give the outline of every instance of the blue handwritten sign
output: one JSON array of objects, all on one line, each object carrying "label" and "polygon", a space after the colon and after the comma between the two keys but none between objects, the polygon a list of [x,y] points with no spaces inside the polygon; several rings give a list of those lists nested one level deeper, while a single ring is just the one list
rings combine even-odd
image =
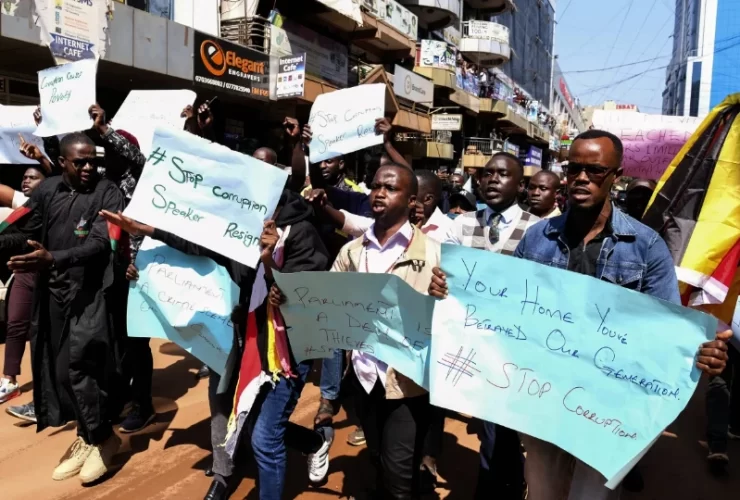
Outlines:
[{"label": "blue handwritten sign", "polygon": [[431,322],[434,299],[417,292],[397,276],[389,274],[308,272],[284,274],[275,272],[275,280],[287,299],[281,310],[287,326],[289,339],[294,356],[298,362],[308,359],[331,357],[335,349],[357,350],[372,355],[428,390],[427,360],[431,335]]},{"label": "blue handwritten sign", "polygon": [[165,230],[251,267],[255,268],[260,254],[259,242],[264,220],[272,217],[289,174],[281,169],[184,131],[156,126],[151,143],[151,151],[131,201],[125,211],[125,215],[154,227]]},{"label": "blue handwritten sign", "polygon": [[189,256],[152,239],[145,238],[136,259],[136,265],[139,270],[139,280],[130,284],[127,315],[128,336],[133,337],[145,337],[167,339],[173,341],[202,361],[217,373],[222,374],[232,345],[233,329],[230,316],[239,296],[238,288],[225,269],[209,258]]},{"label": "blue handwritten sign", "polygon": [[447,275],[450,296],[436,305],[433,322],[433,339],[430,361],[432,403],[502,425],[555,444],[599,471],[609,480],[623,476],[625,466],[647,449],[688,404],[701,374],[694,364],[698,345],[715,336],[716,320],[707,315],[582,275],[507,256],[457,246],[443,245],[442,268]]}]

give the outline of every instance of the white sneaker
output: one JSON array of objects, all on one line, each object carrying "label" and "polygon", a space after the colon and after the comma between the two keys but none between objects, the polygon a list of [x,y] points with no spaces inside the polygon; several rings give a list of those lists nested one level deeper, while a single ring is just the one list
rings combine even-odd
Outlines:
[{"label": "white sneaker", "polygon": [[320,483],[324,481],[329,469],[329,451],[334,439],[334,429],[330,427],[321,427],[316,431],[324,437],[324,442],[321,447],[317,452],[308,455],[308,470],[309,480],[313,483]]},{"label": "white sneaker", "polygon": [[0,379],[0,404],[4,403],[20,395],[21,394],[20,387],[18,383],[13,383],[8,379],[2,378],[4,379]]}]

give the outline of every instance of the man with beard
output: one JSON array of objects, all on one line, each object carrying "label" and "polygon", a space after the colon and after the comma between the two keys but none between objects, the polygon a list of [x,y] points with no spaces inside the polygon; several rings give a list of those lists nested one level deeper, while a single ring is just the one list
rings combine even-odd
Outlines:
[{"label": "man with beard", "polygon": [[529,212],[540,218],[551,218],[562,215],[556,203],[558,190],[560,186],[560,179],[558,175],[553,172],[544,170],[536,173],[530,180],[527,191]]},{"label": "man with beard", "polygon": [[[610,133],[598,130],[590,130],[576,137],[571,147],[567,174],[569,199],[567,212],[561,216],[541,221],[525,234],[515,252],[514,256],[581,273],[669,301],[680,305],[678,285],[672,258],[665,243],[656,232],[616,209],[610,198],[611,187],[621,173],[623,147],[620,139]],[[527,453],[525,473],[528,487],[528,498],[532,500],[546,500],[566,498],[586,498],[590,500],[610,500],[620,498],[620,487],[610,491],[605,485],[606,479],[596,470],[554,445],[530,436],[521,434]],[[726,341],[733,336],[730,330],[718,334],[716,339],[698,346],[696,367],[712,376],[722,373],[728,359]],[[446,281],[437,278],[430,289],[430,296],[443,297],[447,295]]]},{"label": "man with beard", "polygon": [[101,209],[116,211],[123,209],[123,196],[115,183],[98,177],[95,144],[84,133],[70,133],[61,140],[59,162],[64,174],[49,179],[33,192],[26,206],[29,212],[17,225],[17,231],[0,235],[0,249],[22,251],[30,247],[33,251],[11,258],[8,267],[15,272],[38,271],[31,332],[34,379],[34,400],[39,431],[49,426],[57,427],[77,420],[77,438],[51,477],[58,481],[78,475],[84,484],[97,480],[107,472],[121,441],[114,433],[106,410],[108,397],[107,376],[113,356],[105,293],[112,284],[111,247],[106,221],[97,215]]}]

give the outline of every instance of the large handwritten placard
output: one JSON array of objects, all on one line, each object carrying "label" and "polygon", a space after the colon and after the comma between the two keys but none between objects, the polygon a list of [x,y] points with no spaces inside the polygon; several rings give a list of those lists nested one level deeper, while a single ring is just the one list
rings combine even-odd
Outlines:
[{"label": "large handwritten placard", "polygon": [[35,106],[4,106],[0,105],[0,164],[25,164],[38,165],[38,161],[29,159],[20,153],[21,140],[19,135],[27,142],[34,144],[43,152],[43,139],[32,134],[36,128],[33,118],[33,114],[35,110]]},{"label": "large handwritten placard", "polygon": [[340,90],[320,95],[316,99],[311,109],[309,120],[313,136],[310,145],[310,162],[315,163],[383,143],[383,136],[375,134],[375,120],[384,116],[386,88],[385,84],[368,84]]},{"label": "large handwritten placard", "polygon": [[132,134],[137,138],[141,151],[148,156],[151,152],[153,132],[156,127],[167,127],[182,130],[186,119],[180,115],[187,105],[192,105],[196,96],[195,92],[188,90],[131,90],[112,121],[113,128],[124,130]]},{"label": "large handwritten placard", "polygon": [[281,307],[294,356],[298,362],[308,359],[331,357],[335,349],[357,350],[374,356],[423,387],[428,388],[427,360],[431,334],[431,322],[434,299],[417,292],[397,276],[389,274],[307,272],[284,274],[275,272],[275,280],[288,301]]},{"label": "large handwritten placard", "polygon": [[223,373],[233,340],[233,325],[230,320],[231,313],[239,298],[239,290],[225,269],[209,258],[189,256],[152,239],[145,238],[137,255],[136,265],[139,270],[139,280],[130,284],[127,315],[128,336],[133,337],[161,338],[171,340],[192,354],[219,374]]},{"label": "large handwritten placard", "polygon": [[[618,476],[626,464],[646,449],[683,410],[695,390],[701,372],[694,366],[698,345],[715,336],[716,320],[708,315],[582,275],[507,256],[458,246],[442,245],[442,267],[447,276],[450,295],[434,307],[433,340],[430,361],[432,404],[477,416],[555,444],[601,472],[608,480]],[[640,275],[632,268],[626,282],[638,283]]]},{"label": "large handwritten placard", "polygon": [[621,139],[624,147],[623,167],[625,176],[649,179],[659,179],[665,170],[703,120],[703,118],[691,117],[657,115],[626,111],[613,111],[595,110],[593,118],[594,128],[610,131]]},{"label": "large handwritten placard", "polygon": [[38,74],[38,81],[42,119],[34,134],[40,137],[45,137],[90,129],[93,123],[88,111],[90,106],[96,103],[96,81],[97,61],[93,59],[84,59],[78,61],[42,70]]},{"label": "large handwritten placard", "polygon": [[283,170],[183,131],[157,127],[154,133],[152,151],[125,214],[141,222],[172,233],[254,268],[260,255],[259,241],[264,221],[273,215],[288,175]]}]

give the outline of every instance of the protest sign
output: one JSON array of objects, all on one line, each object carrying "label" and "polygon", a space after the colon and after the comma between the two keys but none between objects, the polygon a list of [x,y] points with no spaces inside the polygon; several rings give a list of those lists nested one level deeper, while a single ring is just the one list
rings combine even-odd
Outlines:
[{"label": "protest sign", "polygon": [[311,109],[309,120],[313,136],[310,145],[310,162],[315,163],[383,143],[383,136],[375,134],[375,119],[384,118],[386,85],[382,84],[369,84],[340,90],[318,96]]},{"label": "protest sign", "polygon": [[423,387],[428,388],[427,360],[431,333],[431,322],[434,299],[418,293],[397,276],[389,274],[305,272],[285,274],[274,272],[275,280],[288,301],[281,307],[294,357],[298,362],[308,359],[332,357],[335,349],[357,350],[374,356]]},{"label": "protest sign", "polygon": [[90,106],[96,103],[96,81],[97,61],[93,59],[86,59],[42,70],[38,74],[40,101],[42,120],[34,133],[37,137],[45,137],[90,129],[93,123],[88,111]]},{"label": "protest sign", "polygon": [[[457,246],[443,245],[441,266],[447,276],[450,297],[435,304],[430,361],[431,403],[496,423],[557,445],[602,473],[608,479],[618,478],[627,464],[647,448],[684,409],[695,389],[701,373],[694,365],[698,345],[714,337],[717,321],[708,315],[582,275],[507,256]],[[612,282],[639,287],[641,269],[606,268],[603,275]]]},{"label": "protest sign", "polygon": [[656,115],[627,111],[613,111],[595,110],[593,117],[594,128],[608,131],[614,134],[622,140],[624,147],[623,167],[625,176],[649,179],[659,179],[667,167],[699,125],[704,118],[691,117]]},{"label": "protest sign", "polygon": [[34,144],[44,153],[43,140],[32,134],[36,128],[33,117],[35,106],[6,106],[0,105],[0,164],[28,164],[38,166],[38,161],[27,158],[20,153],[21,137],[27,142]]},{"label": "protest sign", "polygon": [[264,221],[273,215],[288,176],[283,170],[183,131],[157,127],[154,132],[152,149],[131,201],[124,213],[141,222],[172,233],[254,268],[260,255],[259,241]]},{"label": "protest sign", "polygon": [[192,105],[196,96],[195,92],[188,90],[131,90],[112,121],[112,126],[118,130],[124,130],[135,136],[139,143],[141,152],[148,156],[151,152],[152,139],[155,127],[159,126],[182,130],[186,119],[180,115],[187,105]]},{"label": "protest sign", "polygon": [[139,280],[131,282],[127,310],[127,327],[129,336],[167,339],[177,344],[195,356],[217,373],[222,375],[232,345],[233,325],[230,320],[231,313],[239,298],[239,291],[226,270],[209,258],[189,256],[155,240],[145,238],[137,255],[136,264],[139,271]]}]

